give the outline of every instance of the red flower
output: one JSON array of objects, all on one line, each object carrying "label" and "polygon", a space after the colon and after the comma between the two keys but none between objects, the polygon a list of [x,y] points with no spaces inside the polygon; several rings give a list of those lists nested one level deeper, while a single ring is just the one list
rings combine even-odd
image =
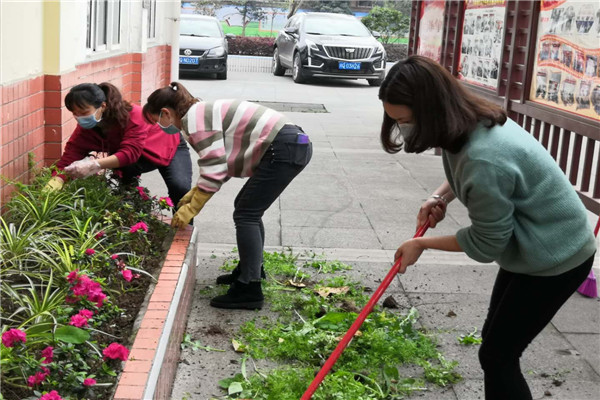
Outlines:
[{"label": "red flower", "polygon": [[60,396],[56,390],[54,390],[50,392],[41,396],[39,400],[62,400],[62,397]]},{"label": "red flower", "polygon": [[53,347],[51,346],[47,346],[41,353],[42,357],[46,358],[42,362],[43,364],[47,364],[52,362],[53,360]]},{"label": "red flower", "polygon": [[86,386],[93,386],[97,383],[95,379],[91,378],[87,378],[83,381],[83,385]]},{"label": "red flower", "polygon": [[140,229],[145,230],[143,231],[148,232],[148,226],[143,222],[139,222],[130,227],[130,233],[134,233],[138,231]]},{"label": "red flower", "polygon": [[96,251],[94,249],[88,248],[87,250],[86,248],[85,254],[90,256],[94,254],[95,254]]},{"label": "red flower", "polygon": [[70,320],[70,325],[72,325],[80,328],[88,325],[88,319],[83,316],[79,314],[75,315],[73,315]]},{"label": "red flower", "polygon": [[24,331],[17,329],[10,329],[2,334],[1,340],[5,347],[9,347],[9,348],[14,346],[15,342],[21,342],[26,343],[26,334]]},{"label": "red flower", "polygon": [[117,254],[113,254],[112,256],[111,254],[111,259],[114,260],[118,258],[119,256]]},{"label": "red flower", "polygon": [[148,200],[151,198],[145,193],[144,189],[146,188],[139,186],[135,188],[138,190],[138,191],[143,200]]},{"label": "red flower", "polygon": [[113,342],[107,347],[103,350],[103,354],[105,358],[114,359],[119,359],[126,362],[129,352],[129,350],[125,347],[115,342]]},{"label": "red flower", "polygon": [[132,274],[131,270],[125,269],[124,268],[121,272],[121,273],[123,277],[126,281],[130,282],[132,279],[133,274]]},{"label": "red flower", "polygon": [[95,237],[97,240],[102,238],[102,237],[106,236],[105,232],[102,230],[96,234]]}]

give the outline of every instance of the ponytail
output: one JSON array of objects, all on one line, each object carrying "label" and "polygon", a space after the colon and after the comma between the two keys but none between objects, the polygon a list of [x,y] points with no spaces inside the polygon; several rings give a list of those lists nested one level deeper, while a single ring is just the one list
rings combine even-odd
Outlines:
[{"label": "ponytail", "polygon": [[147,102],[143,108],[143,114],[145,119],[149,122],[154,123],[150,115],[159,115],[161,109],[167,107],[172,108],[175,112],[178,118],[182,118],[193,104],[197,103],[199,100],[193,97],[190,93],[183,85],[178,82],[172,82],[170,85],[156,90],[148,97]]},{"label": "ponytail", "polygon": [[68,110],[72,112],[75,107],[82,109],[92,106],[96,108],[100,108],[102,103],[106,102],[106,108],[103,113],[102,118],[110,123],[115,123],[119,125],[124,129],[129,119],[129,113],[132,109],[131,104],[123,99],[121,94],[115,86],[107,82],[98,84],[90,83],[79,84],[71,88],[65,99],[65,105]]},{"label": "ponytail", "polygon": [[130,103],[124,100],[119,90],[113,85],[107,82],[103,82],[98,85],[104,93],[106,97],[106,102],[107,106],[103,114],[103,118],[117,123],[124,129],[127,125],[129,118],[129,112],[133,109]]}]

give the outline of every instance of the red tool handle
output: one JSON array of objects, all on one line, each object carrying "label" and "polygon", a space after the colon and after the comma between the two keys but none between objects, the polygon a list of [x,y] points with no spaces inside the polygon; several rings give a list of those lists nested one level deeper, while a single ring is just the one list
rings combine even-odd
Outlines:
[{"label": "red tool handle", "polygon": [[[323,366],[306,391],[301,398],[301,400],[310,400],[315,391],[341,355],[346,347],[372,310],[375,305],[381,297],[399,271],[401,264],[401,257],[395,263],[375,292],[367,304],[363,309]],[[428,221],[423,226],[418,229],[413,238],[422,237],[430,226]]]},{"label": "red tool handle", "polygon": [[596,226],[594,231],[594,235],[597,237],[600,230],[600,215]]}]

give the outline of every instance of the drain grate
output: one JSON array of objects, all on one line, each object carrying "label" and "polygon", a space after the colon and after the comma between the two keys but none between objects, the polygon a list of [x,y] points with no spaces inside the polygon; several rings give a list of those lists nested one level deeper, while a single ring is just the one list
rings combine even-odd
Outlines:
[{"label": "drain grate", "polygon": [[249,101],[272,109],[276,111],[285,112],[317,113],[329,113],[326,109],[323,104],[313,103],[302,103],[280,102],[259,101],[255,100],[247,100]]}]

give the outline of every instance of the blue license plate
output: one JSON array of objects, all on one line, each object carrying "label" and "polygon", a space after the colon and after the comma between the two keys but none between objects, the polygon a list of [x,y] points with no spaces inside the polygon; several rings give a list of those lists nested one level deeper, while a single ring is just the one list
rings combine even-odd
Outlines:
[{"label": "blue license plate", "polygon": [[194,57],[179,57],[179,63],[182,64],[191,64],[198,65],[199,63],[198,58]]},{"label": "blue license plate", "polygon": [[341,62],[340,60],[338,67],[341,70],[360,70],[361,63],[359,62]]}]

